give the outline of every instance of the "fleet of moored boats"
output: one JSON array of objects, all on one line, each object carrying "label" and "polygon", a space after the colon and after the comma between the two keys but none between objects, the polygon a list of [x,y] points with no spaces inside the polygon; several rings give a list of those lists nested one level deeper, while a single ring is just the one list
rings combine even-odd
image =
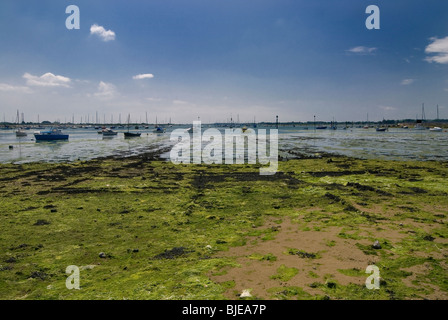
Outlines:
[{"label": "fleet of moored boats", "polygon": [[[66,140],[70,139],[68,134],[64,134],[60,128],[48,128],[41,131],[35,131],[33,134],[36,141],[45,141]],[[98,134],[100,134],[104,137],[116,137],[120,132],[113,130],[117,127],[96,127],[86,126],[85,129],[99,129]],[[447,132],[447,130],[437,126],[431,127],[425,127],[419,121],[412,129],[405,125],[398,127],[400,128],[420,131],[426,130],[432,132]],[[358,126],[358,128],[369,129],[375,128],[376,132],[384,132],[389,130],[389,126],[372,126],[367,125],[363,126]],[[28,137],[27,130],[31,130],[31,128],[19,128],[14,131],[17,138]],[[130,138],[141,137],[142,133],[140,132],[131,132],[128,125],[128,130],[123,133],[125,138]],[[166,129],[156,124],[151,133],[161,134],[165,133]],[[333,125],[329,126],[321,125],[314,128],[317,130],[322,130],[329,129],[334,130],[339,129]],[[244,133],[249,129],[245,126],[241,127],[241,128]],[[192,134],[193,128],[191,127],[185,131]],[[148,130],[150,126],[143,126],[144,129]],[[119,126],[118,129],[124,129],[124,126]],[[139,130],[139,126],[135,126],[135,129]],[[342,128],[343,129],[349,128],[347,126]],[[172,125],[168,126],[172,128]],[[75,127],[71,128],[75,130]]]}]

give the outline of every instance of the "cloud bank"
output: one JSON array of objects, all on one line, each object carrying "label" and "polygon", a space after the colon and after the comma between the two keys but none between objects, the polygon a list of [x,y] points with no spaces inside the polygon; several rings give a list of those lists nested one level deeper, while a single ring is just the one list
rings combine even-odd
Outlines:
[{"label": "cloud bank", "polygon": [[9,92],[27,93],[31,93],[32,92],[30,88],[23,86],[15,86],[3,83],[0,83],[0,91]]},{"label": "cloud bank", "polygon": [[55,75],[51,73],[47,73],[39,77],[40,76],[35,76],[28,73],[26,73],[22,76],[27,80],[27,85],[31,86],[48,87],[66,87],[66,88],[70,87],[71,79],[63,76],[57,75]]}]

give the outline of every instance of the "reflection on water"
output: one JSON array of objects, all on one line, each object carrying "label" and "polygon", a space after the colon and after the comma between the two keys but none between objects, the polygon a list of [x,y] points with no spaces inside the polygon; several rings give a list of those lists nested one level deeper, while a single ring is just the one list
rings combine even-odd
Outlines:
[{"label": "reflection on water", "polygon": [[[306,155],[312,155],[323,152],[346,155],[361,158],[370,158],[400,160],[412,159],[417,160],[448,160],[448,133],[444,132],[417,131],[401,129],[390,129],[386,132],[377,132],[373,129],[322,130],[305,129],[296,127],[279,128],[279,143],[280,155],[288,157]],[[32,132],[28,132],[28,137],[17,138],[12,130],[8,131],[0,130],[0,163],[21,163],[41,161],[50,162],[61,162],[83,160],[109,156],[127,156],[139,154],[146,151],[173,145],[170,141],[170,131],[179,127],[173,127],[164,134],[154,133],[150,130],[143,130],[140,138],[126,139],[121,131],[117,136],[104,137],[92,129],[63,130],[70,135],[69,141],[47,141],[35,142]],[[224,134],[224,127],[219,130]]]}]

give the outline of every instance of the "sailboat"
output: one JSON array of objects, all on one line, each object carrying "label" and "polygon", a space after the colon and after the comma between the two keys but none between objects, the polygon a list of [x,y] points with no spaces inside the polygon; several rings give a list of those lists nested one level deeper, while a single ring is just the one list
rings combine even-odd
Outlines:
[{"label": "sailboat", "polygon": [[[379,132],[383,132],[388,131],[388,128],[387,124],[386,126],[380,126],[379,122],[377,128],[376,126],[376,131]],[[383,117],[383,124],[385,123],[385,119]]]},{"label": "sailboat", "polygon": [[[24,130],[23,128],[19,128],[15,131],[16,137],[26,137],[27,135],[27,134]],[[19,110],[17,110],[17,124],[19,125],[20,123]]]},{"label": "sailboat", "polygon": [[129,138],[140,137],[141,135],[141,133],[133,133],[129,131],[130,125],[130,113],[128,116],[128,131],[123,133],[125,138]]},{"label": "sailboat", "polygon": [[365,124],[363,128],[365,129],[369,129],[369,125],[368,122],[369,124],[368,116],[368,112],[367,115],[367,123]]},{"label": "sailboat", "polygon": [[422,119],[420,120],[417,119],[416,121],[416,125],[414,126],[413,130],[425,130],[427,129],[423,126],[423,122],[425,119],[425,117],[424,104],[422,104]]},{"label": "sailboat", "polygon": [[156,133],[164,133],[165,131],[165,129],[159,126],[158,126],[157,122],[157,118],[156,116],[156,121],[155,128],[153,132]]},{"label": "sailboat", "polygon": [[27,135],[27,133],[21,128],[19,128],[19,129],[15,131],[16,137],[26,137]]}]

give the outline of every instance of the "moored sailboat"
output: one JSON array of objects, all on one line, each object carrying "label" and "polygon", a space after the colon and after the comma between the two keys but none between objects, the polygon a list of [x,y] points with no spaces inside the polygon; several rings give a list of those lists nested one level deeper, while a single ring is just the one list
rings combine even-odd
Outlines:
[{"label": "moored sailboat", "polygon": [[128,131],[123,133],[125,138],[129,138],[140,137],[141,135],[141,133],[134,133],[129,131],[130,125],[130,115],[128,115]]}]

